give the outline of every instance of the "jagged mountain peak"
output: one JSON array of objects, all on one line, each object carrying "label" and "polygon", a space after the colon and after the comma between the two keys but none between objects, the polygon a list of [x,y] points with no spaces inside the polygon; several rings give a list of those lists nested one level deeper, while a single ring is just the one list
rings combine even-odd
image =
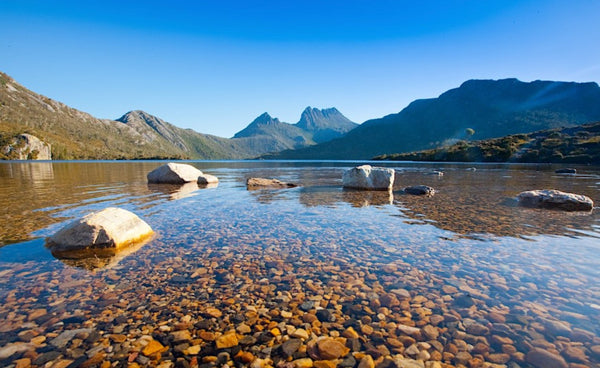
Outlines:
[{"label": "jagged mountain peak", "polygon": [[280,128],[289,124],[281,122],[278,118],[274,118],[266,112],[264,112],[252,121],[247,127],[240,131],[235,134],[233,138],[239,138],[256,136],[265,134],[265,129],[270,129],[267,127]]},{"label": "jagged mountain peak", "polygon": [[335,108],[318,109],[308,106],[303,111],[297,124],[291,124],[279,121],[277,118],[273,118],[266,112],[259,116],[251,123],[247,127],[235,134],[233,138],[253,137],[265,135],[283,137],[292,141],[294,146],[309,145],[322,142],[340,137],[357,126],[343,115]]},{"label": "jagged mountain peak", "polygon": [[308,106],[304,109],[302,114],[321,114],[325,115],[338,114],[342,115],[341,114],[338,109],[334,107],[326,108],[321,109],[309,106]]},{"label": "jagged mountain peak", "polygon": [[264,112],[264,113],[257,117],[251,124],[267,124],[280,123],[279,119],[277,118],[273,118],[268,112]]},{"label": "jagged mountain peak", "polygon": [[313,139],[318,143],[340,137],[357,126],[356,124],[347,118],[334,107],[322,109],[315,108],[308,106],[302,113],[299,121],[295,125],[304,130],[313,134]]}]

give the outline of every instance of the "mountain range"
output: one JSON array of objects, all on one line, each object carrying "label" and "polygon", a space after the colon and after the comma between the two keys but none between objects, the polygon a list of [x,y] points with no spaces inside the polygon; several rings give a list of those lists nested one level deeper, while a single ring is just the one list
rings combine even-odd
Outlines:
[{"label": "mountain range", "polygon": [[147,159],[151,158],[198,159],[235,159],[254,158],[266,153],[311,145],[341,136],[358,125],[345,118],[336,108],[321,110],[309,107],[302,113],[300,121],[294,125],[280,122],[265,113],[233,138],[225,138],[199,133],[190,129],[183,129],[143,111],[137,110],[131,111],[114,120],[100,119],[29,90],[4,73],[0,73],[0,143],[9,141],[23,133],[28,133],[51,145],[53,159]]},{"label": "mountain range", "polygon": [[[488,80],[470,80],[436,98],[416,100],[398,113],[367,121],[360,125],[353,123],[334,108],[320,109],[308,107],[303,111],[298,122],[294,124],[284,123],[265,112],[231,138],[223,138],[181,128],[140,110],[131,111],[114,120],[98,118],[31,91],[19,84],[6,74],[0,73],[0,146],[7,142],[13,142],[20,134],[28,133],[51,145],[53,159],[147,159],[151,158],[200,159],[241,159],[250,158],[283,159],[369,159],[378,155],[424,150],[447,146],[465,139],[484,139],[561,127],[570,127],[600,120],[600,88],[595,82],[583,83],[546,81],[522,82],[516,79]],[[3,152],[9,152],[0,148],[0,159]]]},{"label": "mountain range", "polygon": [[263,156],[268,159],[368,159],[378,155],[431,149],[457,142],[472,135],[476,140],[547,129],[572,126],[600,120],[600,87],[595,83],[583,83],[544,81],[522,82],[516,79],[497,80],[469,80],[457,88],[449,90],[437,98],[417,100],[398,113],[367,121],[340,138],[302,149],[290,150]]},{"label": "mountain range", "polygon": [[358,124],[352,122],[343,115],[335,108],[331,108],[320,110],[315,108],[307,107],[302,113],[299,122],[292,124],[281,122],[278,118],[273,118],[266,112],[258,117],[244,129],[235,134],[233,139],[246,138],[256,138],[261,137],[266,140],[270,139],[272,143],[269,147],[269,152],[277,152],[286,149],[296,149],[328,141],[342,136],[346,133],[358,126]]}]

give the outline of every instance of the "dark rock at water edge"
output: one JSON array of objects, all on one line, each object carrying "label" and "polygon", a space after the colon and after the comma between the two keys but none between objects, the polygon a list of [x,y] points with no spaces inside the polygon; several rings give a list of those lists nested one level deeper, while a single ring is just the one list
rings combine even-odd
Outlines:
[{"label": "dark rock at water edge", "polygon": [[577,172],[577,170],[573,168],[562,168],[564,169],[559,169],[555,170],[555,173],[560,174],[576,174]]},{"label": "dark rock at water edge", "polygon": [[431,187],[424,185],[419,185],[415,186],[412,186],[404,188],[404,192],[408,194],[414,195],[418,195],[433,196],[435,193],[435,189]]}]

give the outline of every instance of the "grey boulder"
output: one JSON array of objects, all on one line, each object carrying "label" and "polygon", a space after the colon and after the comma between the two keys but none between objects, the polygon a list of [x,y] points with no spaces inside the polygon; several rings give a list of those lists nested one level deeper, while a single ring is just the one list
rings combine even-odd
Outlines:
[{"label": "grey boulder", "polygon": [[517,197],[518,203],[522,206],[539,208],[558,209],[568,211],[589,211],[593,209],[594,204],[592,199],[586,196],[577,194],[563,192],[556,190],[545,189],[547,190],[532,190],[519,193]]},{"label": "grey boulder", "polygon": [[418,195],[433,196],[435,193],[435,189],[431,187],[424,185],[419,185],[415,186],[412,186],[404,188],[404,192],[408,194],[414,195]]},{"label": "grey boulder", "polygon": [[203,173],[196,168],[188,164],[168,163],[157,168],[147,174],[147,179],[149,183],[166,184],[183,184],[187,182],[196,182]]},{"label": "grey boulder", "polygon": [[355,167],[344,172],[342,177],[343,187],[352,189],[371,190],[391,190],[394,182],[395,172],[393,169],[378,167],[371,167],[369,164]]},{"label": "grey boulder", "polygon": [[298,185],[291,183],[283,182],[277,179],[257,178],[247,178],[246,184],[248,189],[269,188],[292,188]]},{"label": "grey boulder", "polygon": [[100,211],[89,214],[68,224],[52,236],[46,239],[46,244],[53,254],[65,255],[70,252],[84,251],[88,250],[112,253],[135,243],[144,241],[152,236],[153,231],[149,225],[132,212],[118,208],[110,207]]}]

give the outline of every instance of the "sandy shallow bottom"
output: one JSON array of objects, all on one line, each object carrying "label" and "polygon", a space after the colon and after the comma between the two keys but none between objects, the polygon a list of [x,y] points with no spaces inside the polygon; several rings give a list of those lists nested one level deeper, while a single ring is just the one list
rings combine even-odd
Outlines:
[{"label": "sandy shallow bottom", "polygon": [[[46,236],[60,226],[63,219],[118,202],[140,214],[158,233],[154,240],[113,259],[56,260],[44,249],[42,238],[0,248],[0,365],[23,367],[197,366],[364,367],[598,367],[600,360],[600,276],[598,216],[594,214],[569,214],[518,208],[507,198],[535,182],[578,190],[598,200],[598,177],[555,178],[551,173],[447,170],[443,179],[406,169],[396,185],[428,184],[440,191],[432,198],[383,193],[344,191],[339,188],[340,168],[235,168],[213,168],[222,183],[213,189],[151,188],[142,183],[145,166],[132,179],[138,186],[108,184],[89,203],[42,211],[51,215],[46,225],[34,231],[33,236]],[[304,187],[287,190],[246,191],[243,178],[253,174],[300,182]]]}]

